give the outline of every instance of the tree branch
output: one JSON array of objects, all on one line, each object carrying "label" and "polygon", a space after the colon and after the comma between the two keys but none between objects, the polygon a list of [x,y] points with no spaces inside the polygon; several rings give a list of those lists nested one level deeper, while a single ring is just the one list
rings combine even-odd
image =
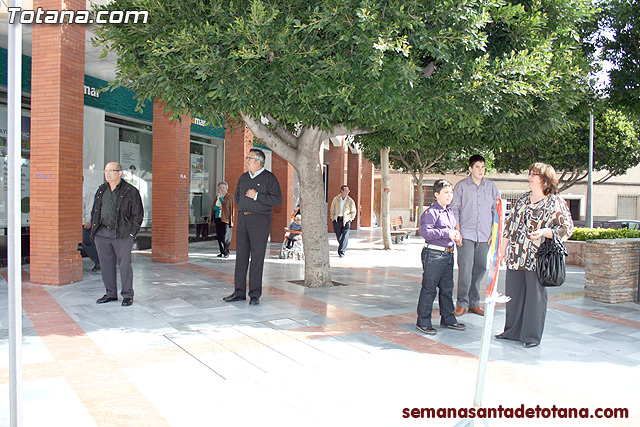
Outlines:
[{"label": "tree branch", "polygon": [[271,114],[264,115],[274,127],[275,132],[279,135],[282,140],[295,149],[299,148],[298,147],[298,139],[294,136],[292,132],[286,130],[283,126],[278,123],[280,122],[274,118]]},{"label": "tree branch", "polygon": [[345,135],[354,135],[371,133],[373,131],[362,129],[350,129],[346,126],[342,124],[338,124],[331,131],[327,132],[329,138],[336,136]]},{"label": "tree branch", "polygon": [[259,120],[257,120],[250,114],[246,114],[241,111],[240,113],[244,121],[252,132],[257,137],[265,143],[265,145],[271,149],[289,163],[294,164],[296,157],[297,149],[291,146],[276,134]]}]

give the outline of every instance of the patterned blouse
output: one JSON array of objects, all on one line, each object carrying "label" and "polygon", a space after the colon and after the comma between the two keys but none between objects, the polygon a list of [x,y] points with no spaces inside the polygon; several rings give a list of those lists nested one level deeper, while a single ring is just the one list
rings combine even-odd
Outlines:
[{"label": "patterned blouse", "polygon": [[503,235],[508,241],[506,260],[507,268],[513,270],[523,270],[534,271],[536,267],[536,253],[544,238],[529,240],[529,233],[538,229],[547,228],[555,229],[561,240],[565,241],[572,235],[574,227],[570,212],[566,202],[557,195],[553,194],[535,203],[530,202],[530,191],[523,194],[514,205],[506,220]]}]

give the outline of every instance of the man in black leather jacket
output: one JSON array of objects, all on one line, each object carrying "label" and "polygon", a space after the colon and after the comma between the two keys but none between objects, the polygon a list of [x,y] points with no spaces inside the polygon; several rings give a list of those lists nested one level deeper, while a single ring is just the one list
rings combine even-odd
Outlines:
[{"label": "man in black leather jacket", "polygon": [[134,295],[133,286],[133,272],[131,264],[131,252],[134,240],[140,229],[144,214],[144,209],[138,189],[122,179],[122,166],[116,162],[108,162],[104,169],[106,183],[101,185],[95,194],[91,220],[91,236],[94,240],[101,264],[102,277],[107,293],[96,301],[100,304],[117,300],[117,273],[116,264],[120,267],[122,306],[128,306],[132,304]]}]

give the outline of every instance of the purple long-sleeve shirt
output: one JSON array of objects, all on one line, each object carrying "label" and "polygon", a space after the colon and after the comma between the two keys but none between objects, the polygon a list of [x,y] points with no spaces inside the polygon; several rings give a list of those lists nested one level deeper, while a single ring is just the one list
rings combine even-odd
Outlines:
[{"label": "purple long-sleeve shirt", "polygon": [[456,220],[454,215],[451,209],[443,207],[436,201],[421,215],[420,234],[425,239],[425,243],[446,247],[453,247],[454,243],[449,236],[449,232],[455,228]]}]

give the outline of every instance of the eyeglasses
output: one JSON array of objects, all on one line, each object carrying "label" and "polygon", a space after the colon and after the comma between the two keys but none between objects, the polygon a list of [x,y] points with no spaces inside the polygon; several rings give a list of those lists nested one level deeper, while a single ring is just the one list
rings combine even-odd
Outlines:
[{"label": "eyeglasses", "polygon": [[247,160],[255,160],[255,157],[246,157]]},{"label": "eyeglasses", "polygon": [[123,171],[121,170],[104,170],[105,175],[107,173],[109,173]]}]

